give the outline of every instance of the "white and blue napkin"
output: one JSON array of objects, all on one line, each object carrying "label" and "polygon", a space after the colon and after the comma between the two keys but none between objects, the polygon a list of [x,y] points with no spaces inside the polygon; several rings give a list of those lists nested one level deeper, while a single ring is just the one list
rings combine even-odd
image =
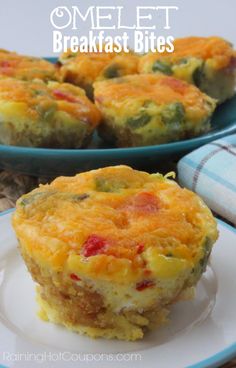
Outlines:
[{"label": "white and blue napkin", "polygon": [[184,186],[194,191],[201,196],[207,205],[217,214],[229,221],[236,226],[236,134],[234,134],[212,142],[192,152],[181,159],[178,164],[178,176],[180,185]]}]

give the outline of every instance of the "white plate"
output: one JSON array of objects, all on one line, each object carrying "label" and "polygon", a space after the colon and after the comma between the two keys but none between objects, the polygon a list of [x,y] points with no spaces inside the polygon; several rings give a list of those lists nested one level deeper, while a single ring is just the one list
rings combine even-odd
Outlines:
[{"label": "white plate", "polygon": [[34,285],[17,250],[17,242],[10,223],[11,212],[0,217],[0,364],[7,367],[30,368],[42,366],[46,368],[75,367],[84,367],[88,361],[90,366],[97,368],[116,368],[145,367],[152,368],[215,367],[236,355],[236,231],[225,223],[219,222],[220,237],[213,251],[210,265],[198,285],[195,301],[177,303],[171,310],[171,320],[168,325],[152,333],[148,333],[142,341],[134,342],[126,342],[114,340],[93,339],[70,332],[61,327],[39,320],[36,315],[37,307],[35,301]]}]

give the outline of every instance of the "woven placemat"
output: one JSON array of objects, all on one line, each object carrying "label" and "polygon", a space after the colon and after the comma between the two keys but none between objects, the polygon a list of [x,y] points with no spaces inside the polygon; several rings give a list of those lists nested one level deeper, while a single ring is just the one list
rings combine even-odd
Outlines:
[{"label": "woven placemat", "polygon": [[[53,178],[39,178],[31,176],[23,175],[5,171],[1,171],[0,174],[0,212],[7,210],[7,209],[15,207],[15,203],[18,198],[22,195],[30,191],[36,187],[41,183],[49,183]],[[222,368],[236,368],[236,358],[220,367]]]},{"label": "woven placemat", "polygon": [[30,191],[36,187],[41,183],[45,183],[50,182],[53,178],[39,178],[31,176],[23,175],[5,171],[1,171],[0,174],[0,212],[7,210],[7,209],[15,207],[16,200],[22,195]]}]

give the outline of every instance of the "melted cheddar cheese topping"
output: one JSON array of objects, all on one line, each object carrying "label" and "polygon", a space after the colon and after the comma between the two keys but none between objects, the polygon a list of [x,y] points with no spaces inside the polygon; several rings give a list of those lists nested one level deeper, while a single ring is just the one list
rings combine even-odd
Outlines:
[{"label": "melted cheddar cheese topping", "polygon": [[213,99],[207,96],[194,86],[189,84],[184,81],[160,74],[144,74],[140,75],[127,76],[122,78],[99,82],[95,82],[95,101],[100,109],[115,108],[118,116],[126,113],[133,114],[137,113],[137,108],[144,105],[150,101],[155,103],[160,106],[164,106],[176,102],[182,103],[187,113],[191,118],[193,120],[201,119],[207,116],[215,104]]},{"label": "melted cheddar cheese topping", "polygon": [[74,118],[79,119],[92,125],[95,126],[100,122],[100,113],[94,104],[90,102],[81,88],[70,85],[51,81],[52,82],[45,83],[39,80],[29,81],[23,81],[11,78],[2,78],[0,81],[0,113],[3,114],[5,121],[11,121],[13,116],[20,119],[29,118],[33,121],[40,119],[46,119],[56,113],[61,111]]},{"label": "melted cheddar cheese topping", "polygon": [[58,74],[57,67],[53,64],[45,60],[39,58],[27,56],[20,55],[14,52],[10,52],[2,49],[0,51],[0,75],[7,77],[13,77],[18,79],[27,80],[39,79],[46,80],[58,80]]},{"label": "melted cheddar cheese topping", "polygon": [[145,68],[145,64],[150,64],[156,60],[165,60],[174,64],[185,58],[194,58],[201,59],[208,62],[213,68],[218,69],[222,69],[230,66],[231,62],[235,62],[236,54],[232,47],[228,42],[223,39],[219,37],[187,37],[185,38],[176,39],[173,43],[174,47],[174,52],[170,53],[166,52],[160,54],[156,53],[149,53],[140,59],[139,67],[139,71],[143,72]]},{"label": "melted cheddar cheese topping", "polygon": [[134,170],[126,166],[116,166],[91,171],[79,174],[73,177],[59,177],[49,185],[42,185],[28,194],[21,197],[17,203],[17,208],[13,216],[13,225],[22,247],[27,254],[37,260],[37,264],[57,270],[66,270],[75,280],[83,277],[127,283],[145,280],[145,284],[141,283],[137,284],[137,290],[149,286],[153,277],[167,278],[176,277],[183,272],[192,268],[204,257],[206,240],[211,246],[217,238],[216,223],[210,211],[197,195],[185,189],[181,189],[175,182],[166,178],[159,174],[150,174]]},{"label": "melted cheddar cheese topping", "polygon": [[127,53],[123,52],[119,53],[114,52],[110,53],[104,51],[99,53],[92,52],[88,53],[74,53],[70,51],[63,54],[60,58],[61,63],[63,64],[61,68],[61,75],[64,80],[71,79],[70,82],[80,83],[81,85],[92,84],[95,80],[99,80],[108,79],[125,75],[137,73],[138,63],[139,59],[138,56],[131,52]]}]

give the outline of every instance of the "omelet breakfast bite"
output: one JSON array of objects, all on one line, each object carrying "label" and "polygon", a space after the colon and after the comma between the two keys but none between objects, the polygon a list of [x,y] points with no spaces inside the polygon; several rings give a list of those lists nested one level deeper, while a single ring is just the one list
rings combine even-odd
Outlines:
[{"label": "omelet breakfast bite", "polygon": [[91,136],[93,131],[100,121],[100,113],[96,107],[86,96],[84,91],[78,87],[66,84],[51,81],[45,84],[42,80],[24,81],[11,78],[2,78],[0,81],[0,144],[20,146],[39,147],[77,148],[85,145]]},{"label": "omelet breakfast bite", "polygon": [[19,243],[20,251],[33,278],[37,283],[37,299],[41,309],[40,314],[41,318],[62,325],[74,331],[94,337],[115,338],[127,340],[141,339],[146,331],[165,322],[171,304],[188,296],[204,271],[213,245],[218,235],[215,221],[209,209],[197,195],[180,187],[166,176],[137,171],[127,166],[113,166],[82,173],[72,177],[59,177],[49,185],[43,185],[18,199],[12,221]]},{"label": "omelet breakfast bite", "polygon": [[197,136],[209,130],[210,126],[210,119],[216,106],[216,101],[202,92],[196,87],[185,82],[162,74],[145,74],[141,75],[132,75],[107,81],[95,82],[94,89],[95,102],[102,114],[102,122],[99,128],[100,135],[106,140],[120,147],[139,146],[153,145],[170,142]]},{"label": "omelet breakfast bite", "polygon": [[229,42],[219,37],[187,37],[174,40],[174,52],[170,53],[166,52],[162,53],[148,53],[141,58],[139,64],[139,73],[160,73],[184,80],[195,85],[208,95],[216,99],[220,103],[233,96],[235,91],[236,69],[236,54]]},{"label": "omelet breakfast bite", "polygon": [[137,73],[138,63],[139,57],[130,50],[129,53],[123,51],[119,53],[113,52],[104,52],[88,52],[86,53],[69,51],[61,55],[59,59],[62,65],[60,71],[62,80],[79,86],[84,88],[89,98],[93,99],[93,83],[98,80],[102,80],[114,78]]},{"label": "omelet breakfast bite", "polygon": [[59,80],[59,75],[57,66],[47,61],[40,58],[29,56],[22,55],[2,49],[0,49],[0,76],[9,77],[15,78],[23,80],[32,80],[36,78],[46,81],[51,80]]}]

